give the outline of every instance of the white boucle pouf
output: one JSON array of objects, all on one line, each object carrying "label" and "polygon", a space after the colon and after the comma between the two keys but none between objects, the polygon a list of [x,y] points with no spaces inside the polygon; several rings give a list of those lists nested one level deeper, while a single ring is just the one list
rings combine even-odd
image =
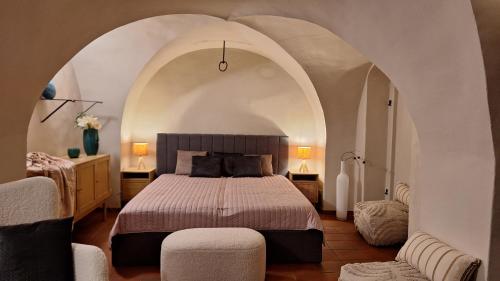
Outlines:
[{"label": "white boucle pouf", "polygon": [[178,231],[171,234],[164,239],[161,250],[161,281],[168,281],[256,281],[263,281],[265,277],[266,257],[265,238],[256,231],[245,228],[196,228]]}]

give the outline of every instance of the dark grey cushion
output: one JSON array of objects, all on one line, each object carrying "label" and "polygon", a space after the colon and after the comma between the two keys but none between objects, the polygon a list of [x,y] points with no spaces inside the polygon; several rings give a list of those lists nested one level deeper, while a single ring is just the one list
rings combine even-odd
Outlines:
[{"label": "dark grey cushion", "polygon": [[263,177],[262,171],[261,160],[261,156],[241,156],[239,157],[234,157],[233,168],[233,177]]},{"label": "dark grey cushion", "polygon": [[222,157],[214,156],[192,156],[192,162],[191,177],[209,177],[214,178],[221,177],[221,173],[222,169],[221,167],[222,163]]},{"label": "dark grey cushion", "polygon": [[223,158],[222,167],[222,175],[226,177],[230,177],[233,176],[234,161],[234,157],[244,156],[243,155],[242,153],[233,153],[217,152],[213,152],[212,155],[214,156],[218,156]]},{"label": "dark grey cushion", "polygon": [[27,280],[38,280],[63,281],[74,280],[73,255],[71,241],[72,223],[73,217],[64,219],[50,220],[42,221],[30,224],[25,224],[0,227],[0,280],[22,281]]}]

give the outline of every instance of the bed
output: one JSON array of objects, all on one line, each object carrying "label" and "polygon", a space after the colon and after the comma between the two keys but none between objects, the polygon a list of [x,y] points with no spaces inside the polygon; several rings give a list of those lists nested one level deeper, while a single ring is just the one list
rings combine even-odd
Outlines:
[{"label": "bed", "polygon": [[[290,182],[285,176],[288,169],[288,142],[285,136],[205,135],[158,134],[157,143],[157,168],[158,178],[137,195],[121,210],[110,234],[113,266],[140,265],[159,265],[161,243],[168,234],[181,229],[203,227],[246,227],[254,229],[263,234],[266,240],[267,260],[272,263],[321,263],[323,235],[321,221],[318,214],[312,205]],[[205,150],[211,152],[239,152],[247,154],[272,154],[274,176],[258,178],[200,178],[174,174],[177,150]]]}]

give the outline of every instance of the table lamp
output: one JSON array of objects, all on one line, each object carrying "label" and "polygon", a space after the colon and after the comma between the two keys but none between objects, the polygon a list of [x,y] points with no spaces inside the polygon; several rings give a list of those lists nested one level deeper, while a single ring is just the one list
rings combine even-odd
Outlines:
[{"label": "table lamp", "polygon": [[302,159],[302,162],[300,167],[299,170],[300,173],[306,173],[308,172],[308,168],[306,163],[306,159],[311,159],[311,147],[307,146],[299,146],[297,149],[297,157],[298,159]]},{"label": "table lamp", "polygon": [[137,169],[140,170],[142,169],[146,169],[146,167],[144,163],[143,156],[146,156],[148,153],[148,143],[133,143],[132,147],[132,151],[135,156],[139,156],[138,161]]}]

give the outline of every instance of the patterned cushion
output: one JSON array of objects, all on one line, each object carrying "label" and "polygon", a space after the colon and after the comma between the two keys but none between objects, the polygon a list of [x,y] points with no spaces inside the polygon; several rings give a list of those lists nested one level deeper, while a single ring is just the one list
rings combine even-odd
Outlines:
[{"label": "patterned cushion", "polygon": [[408,206],[409,206],[410,202],[410,192],[409,187],[407,184],[403,183],[397,183],[395,187],[395,189],[394,200],[398,201]]},{"label": "patterned cushion", "polygon": [[394,261],[390,262],[379,262],[363,263],[347,264],[341,267],[341,272],[338,281],[428,281],[429,279],[417,270],[405,262],[397,262]]},{"label": "patterned cushion", "polygon": [[480,260],[456,250],[428,234],[421,232],[417,232],[412,235],[401,249],[396,258],[397,261],[403,261],[418,269],[428,278],[434,281],[462,281],[471,280],[480,264]]},{"label": "patterned cushion", "polygon": [[354,222],[357,229],[367,242],[372,245],[379,246],[391,245],[395,244],[402,243],[407,239],[408,223],[408,206],[396,201],[380,200],[382,201],[368,201],[356,203],[354,207]]}]

